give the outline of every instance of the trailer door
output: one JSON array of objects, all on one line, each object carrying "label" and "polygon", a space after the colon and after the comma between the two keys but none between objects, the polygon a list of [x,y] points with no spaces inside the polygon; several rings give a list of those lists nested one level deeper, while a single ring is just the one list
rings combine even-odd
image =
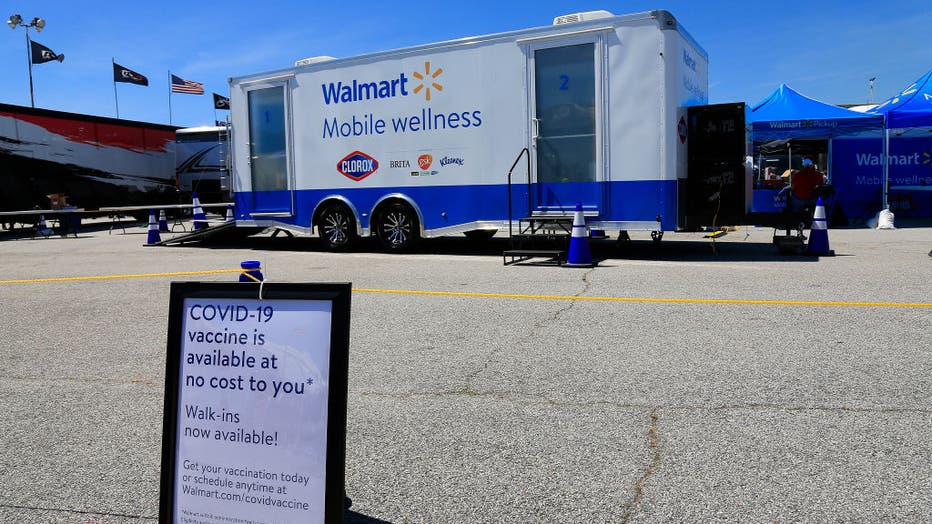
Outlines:
[{"label": "trailer door", "polygon": [[570,45],[566,41],[535,44],[530,51],[530,79],[533,87],[529,90],[531,112],[532,152],[535,187],[535,214],[563,214],[573,211],[577,203],[581,201],[585,210],[599,212],[602,204],[601,163],[599,152],[600,100],[597,36],[574,40]]},{"label": "trailer door", "polygon": [[247,91],[248,119],[249,160],[253,206],[251,215],[255,217],[268,216],[292,216],[293,188],[289,171],[290,161],[286,105],[286,85],[283,83],[278,85],[258,87]]}]

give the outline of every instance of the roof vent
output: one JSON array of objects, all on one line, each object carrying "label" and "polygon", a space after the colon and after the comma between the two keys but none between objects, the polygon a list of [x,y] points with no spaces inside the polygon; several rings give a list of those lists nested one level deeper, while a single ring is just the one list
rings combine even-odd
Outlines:
[{"label": "roof vent", "polygon": [[612,13],[604,10],[599,10],[597,11],[593,11],[578,13],[564,15],[554,18],[553,25],[559,25],[571,23],[581,22],[616,16]]},{"label": "roof vent", "polygon": [[335,60],[335,57],[329,56],[317,56],[299,60],[295,62],[295,67],[310,65],[328,61]]}]

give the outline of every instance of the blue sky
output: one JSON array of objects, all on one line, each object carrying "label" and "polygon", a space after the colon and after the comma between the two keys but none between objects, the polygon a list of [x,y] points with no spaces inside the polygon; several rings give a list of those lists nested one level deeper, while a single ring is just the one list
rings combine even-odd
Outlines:
[{"label": "blue sky", "polygon": [[[898,92],[932,67],[932,10],[917,1],[831,1],[733,2],[724,0],[647,2],[643,1],[474,0],[467,2],[380,2],[251,1],[199,2],[163,0],[158,2],[17,0],[0,2],[0,18],[19,13],[27,22],[38,15],[48,23],[39,35],[30,29],[30,37],[66,57],[63,63],[36,64],[33,69],[36,107],[116,117],[111,59],[148,77],[149,87],[116,84],[121,118],[169,124],[168,71],[205,85],[206,96],[172,94],[172,124],[187,126],[210,124],[215,118],[210,92],[228,94],[227,77],[288,67],[299,58],[321,55],[340,57],[476,35],[547,25],[558,15],[600,9],[622,14],[658,9],[669,9],[710,55],[709,97],[712,103],[742,101],[755,104],[783,82],[806,95],[831,103],[867,103],[869,77],[876,77],[873,100],[880,101]],[[30,105],[24,29],[0,26],[0,59],[7,69],[0,79],[0,103]]]}]

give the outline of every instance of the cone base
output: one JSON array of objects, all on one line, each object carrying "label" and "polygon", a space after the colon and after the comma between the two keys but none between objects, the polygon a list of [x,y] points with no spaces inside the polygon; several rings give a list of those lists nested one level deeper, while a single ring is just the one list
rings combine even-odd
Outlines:
[{"label": "cone base", "polygon": [[561,265],[564,267],[575,268],[590,268],[595,267],[596,263],[565,263]]}]

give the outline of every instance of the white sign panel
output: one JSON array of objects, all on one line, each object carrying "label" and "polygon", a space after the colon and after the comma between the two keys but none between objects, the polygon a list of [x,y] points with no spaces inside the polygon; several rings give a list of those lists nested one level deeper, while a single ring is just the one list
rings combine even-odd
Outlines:
[{"label": "white sign panel", "polygon": [[174,418],[171,518],[176,523],[218,524],[232,522],[273,523],[324,522],[327,496],[328,438],[333,302],[328,300],[273,300],[185,297],[181,307],[181,339],[177,371],[177,403]]}]

